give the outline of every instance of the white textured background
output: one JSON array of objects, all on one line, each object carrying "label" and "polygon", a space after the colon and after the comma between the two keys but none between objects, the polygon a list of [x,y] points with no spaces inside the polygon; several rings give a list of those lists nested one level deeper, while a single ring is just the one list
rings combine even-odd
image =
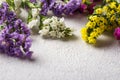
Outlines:
[{"label": "white textured background", "polygon": [[87,21],[86,17],[85,16],[77,15],[73,17],[68,17],[65,19],[68,26],[74,27],[75,31],[76,29],[75,33],[77,37],[71,40],[67,41],[46,39],[42,39],[39,35],[35,35],[31,38],[33,38],[33,42],[32,49],[34,52],[33,56],[35,60],[34,61],[24,60],[16,59],[18,58],[8,57],[7,55],[1,54],[0,55],[0,80],[120,80],[120,46],[119,42],[115,41],[113,37],[110,36],[112,35],[105,34],[104,36],[100,36],[98,42],[95,46],[92,46],[87,44],[83,41],[81,39],[79,33],[80,27],[81,29],[83,25],[84,26]]}]

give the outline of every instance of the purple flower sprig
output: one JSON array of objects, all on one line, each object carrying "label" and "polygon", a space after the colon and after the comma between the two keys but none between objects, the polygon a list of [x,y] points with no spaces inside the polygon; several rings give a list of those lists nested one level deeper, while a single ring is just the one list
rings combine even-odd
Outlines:
[{"label": "purple flower sprig", "polygon": [[67,3],[62,0],[61,1],[53,0],[41,0],[42,4],[43,4],[42,7],[41,14],[46,15],[47,15],[47,13],[49,10],[53,12],[56,16],[60,16],[64,14],[67,15],[71,15],[79,8],[81,1],[82,0],[69,0]]},{"label": "purple flower sprig", "polygon": [[0,8],[0,25],[4,25],[2,30],[0,32],[0,51],[1,53],[5,53],[10,56],[13,56],[21,58],[31,58],[32,52],[31,50],[30,52],[31,43],[32,41],[30,37],[30,30],[22,20],[17,18],[15,13],[14,12],[9,10],[9,7],[7,3],[5,2],[3,2]]}]

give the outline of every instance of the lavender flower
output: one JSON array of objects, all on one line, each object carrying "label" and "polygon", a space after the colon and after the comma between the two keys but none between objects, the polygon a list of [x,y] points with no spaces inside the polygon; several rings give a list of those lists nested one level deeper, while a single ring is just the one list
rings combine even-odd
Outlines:
[{"label": "lavender flower", "polygon": [[30,34],[30,30],[29,30],[24,22],[22,22],[22,20],[17,18],[15,13],[9,10],[9,8],[8,4],[4,2],[1,7],[0,10],[1,14],[0,12],[0,17],[1,16],[4,18],[0,18],[1,24],[1,25],[4,24],[4,28],[1,30],[0,35],[0,52],[5,53],[11,56],[14,56],[22,58],[25,57],[31,58],[32,52],[31,50],[30,52],[31,43]]},{"label": "lavender flower", "polygon": [[115,29],[114,34],[115,38],[118,40],[120,40],[120,27],[119,27]]}]

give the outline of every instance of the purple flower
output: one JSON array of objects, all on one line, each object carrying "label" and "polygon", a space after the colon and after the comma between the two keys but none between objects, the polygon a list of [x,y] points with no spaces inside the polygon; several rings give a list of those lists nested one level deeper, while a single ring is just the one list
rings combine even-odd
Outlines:
[{"label": "purple flower", "polygon": [[8,9],[8,4],[7,6],[5,2],[2,3],[2,8],[0,8],[0,24],[1,24],[5,21]]},{"label": "purple flower", "polygon": [[65,9],[65,6],[61,4],[59,4],[55,2],[51,4],[49,8],[53,13],[53,14],[57,16],[62,15]]},{"label": "purple flower", "polygon": [[64,4],[60,3],[55,0],[41,0],[42,4],[43,4],[41,12],[41,14],[46,15],[48,14],[46,13],[50,10],[57,16],[61,16],[62,14],[69,15],[73,14],[79,7],[81,2],[81,0],[71,0],[67,3],[65,5],[64,1],[62,0],[60,1],[64,3]]},{"label": "purple flower", "polygon": [[114,34],[115,38],[118,40],[120,40],[120,27],[119,27],[115,29]]},{"label": "purple flower", "polygon": [[0,35],[0,52],[8,54],[10,56],[15,56],[21,58],[26,57],[31,58],[32,52],[31,50],[30,52],[31,43],[32,41],[30,37],[30,30],[22,20],[17,18],[15,13],[9,10],[9,5],[8,7],[7,3],[2,3],[2,5],[0,9],[0,12],[4,12],[2,13],[0,13],[0,17],[1,15],[5,16],[2,18],[0,18],[1,24],[6,24],[6,26],[3,26],[5,27],[1,30]]},{"label": "purple flower", "polygon": [[65,7],[64,13],[67,15],[73,14],[79,7],[81,2],[81,0],[70,0],[65,6]]},{"label": "purple flower", "polygon": [[47,15],[47,11],[48,13],[50,3],[52,3],[52,0],[40,0],[42,3],[42,7],[41,14],[46,15]]}]

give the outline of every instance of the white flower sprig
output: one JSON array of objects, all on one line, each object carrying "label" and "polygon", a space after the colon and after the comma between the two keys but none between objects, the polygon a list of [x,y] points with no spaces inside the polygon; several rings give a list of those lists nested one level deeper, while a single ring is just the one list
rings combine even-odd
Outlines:
[{"label": "white flower sprig", "polygon": [[62,38],[69,37],[73,35],[72,32],[72,30],[70,28],[66,27],[65,23],[64,22],[64,18],[58,18],[54,16],[53,17],[45,19],[43,22],[43,27],[39,32],[42,36],[56,38]]}]

